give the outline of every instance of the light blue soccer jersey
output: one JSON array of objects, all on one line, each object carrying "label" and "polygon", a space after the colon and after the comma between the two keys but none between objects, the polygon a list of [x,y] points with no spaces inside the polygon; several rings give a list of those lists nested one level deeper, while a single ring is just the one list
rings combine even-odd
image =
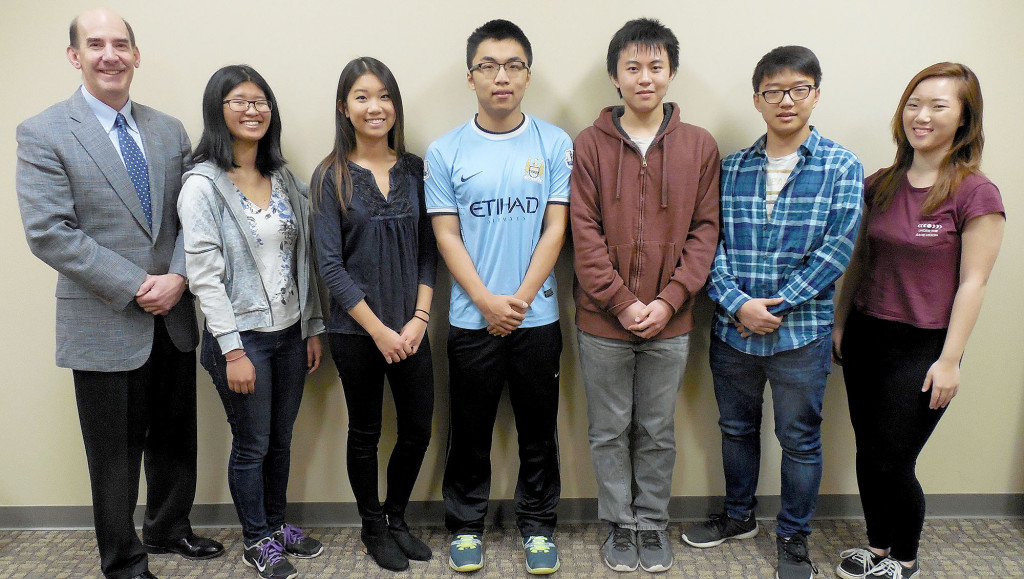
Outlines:
[{"label": "light blue soccer jersey", "polygon": [[[438,139],[429,146],[425,159],[425,187],[427,211],[431,215],[455,215],[459,217],[462,240],[483,283],[495,295],[513,295],[521,285],[540,237],[547,204],[569,204],[569,178],[572,166],[572,143],[567,134],[556,126],[525,116],[523,124],[513,132],[497,134],[485,132],[472,120]],[[553,272],[547,278],[527,312],[521,327],[536,327],[558,321],[557,289]],[[479,329],[487,327],[486,319],[457,281],[452,288],[449,319],[452,326],[467,329]]]}]

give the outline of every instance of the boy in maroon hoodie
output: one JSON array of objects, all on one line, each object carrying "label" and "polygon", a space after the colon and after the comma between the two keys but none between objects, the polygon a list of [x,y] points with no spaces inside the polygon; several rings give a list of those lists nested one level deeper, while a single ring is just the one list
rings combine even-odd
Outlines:
[{"label": "boy in maroon hoodie", "polygon": [[570,181],[570,219],[575,247],[576,286],[574,291],[581,366],[588,402],[589,437],[598,486],[599,517],[610,524],[610,534],[601,549],[605,564],[617,571],[633,571],[639,566],[650,572],[666,571],[672,564],[672,551],[665,532],[675,456],[674,409],[687,358],[693,296],[705,285],[718,241],[720,159],[716,142],[706,130],[681,122],[678,104],[662,102],[679,62],[679,43],[672,31],[654,19],[636,19],[625,24],[610,40],[606,68],[625,105],[605,107],[593,125],[580,133],[575,142],[575,162]]}]

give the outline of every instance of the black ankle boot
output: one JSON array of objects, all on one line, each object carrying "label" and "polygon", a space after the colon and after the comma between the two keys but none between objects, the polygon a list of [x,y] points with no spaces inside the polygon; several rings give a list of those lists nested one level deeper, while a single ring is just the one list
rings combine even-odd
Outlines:
[{"label": "black ankle boot", "polygon": [[408,569],[409,565],[408,559],[396,542],[388,528],[387,523],[383,518],[379,520],[363,520],[361,532],[361,539],[364,545],[364,551],[368,553],[380,567],[394,571],[402,571]]},{"label": "black ankle boot", "polygon": [[397,545],[409,560],[424,561],[429,561],[432,557],[432,552],[428,545],[410,533],[410,529],[402,517],[396,516],[387,516],[388,528]]}]

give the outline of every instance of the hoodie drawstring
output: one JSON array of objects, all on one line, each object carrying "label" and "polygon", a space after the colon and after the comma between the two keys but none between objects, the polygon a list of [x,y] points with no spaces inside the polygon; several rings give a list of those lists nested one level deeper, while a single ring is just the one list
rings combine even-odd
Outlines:
[{"label": "hoodie drawstring", "polygon": [[624,142],[620,137],[619,142],[620,145],[618,159],[617,175],[616,190],[615,199],[618,200],[621,198],[621,191],[622,169],[622,163],[624,155]]}]

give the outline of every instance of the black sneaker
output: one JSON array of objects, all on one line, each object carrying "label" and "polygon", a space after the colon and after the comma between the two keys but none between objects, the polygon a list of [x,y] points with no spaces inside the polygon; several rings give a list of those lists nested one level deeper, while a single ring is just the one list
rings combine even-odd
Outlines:
[{"label": "black sneaker", "polygon": [[745,520],[739,520],[728,517],[726,513],[711,515],[707,521],[693,525],[684,531],[682,535],[682,540],[693,547],[704,548],[714,547],[730,539],[746,539],[755,537],[758,533],[758,527],[756,519],[752,516]]},{"label": "black sneaker", "polygon": [[775,579],[810,579],[819,571],[808,556],[807,538],[803,535],[798,534],[791,537],[777,537],[778,567]]},{"label": "black sneaker", "polygon": [[273,533],[272,538],[283,546],[286,554],[298,558],[315,558],[323,552],[323,545],[319,540],[306,536],[303,530],[290,524],[285,524],[278,530]]},{"label": "black sneaker", "polygon": [[886,557],[874,566],[870,574],[866,577],[880,577],[886,579],[917,579],[920,570],[919,563],[915,560],[914,564],[908,568],[898,561],[890,557]]},{"label": "black sneaker", "polygon": [[245,564],[256,569],[262,579],[295,579],[298,575],[297,569],[283,556],[284,547],[271,537],[266,537],[252,546],[244,548],[242,559]]},{"label": "black sneaker", "polygon": [[883,555],[877,555],[868,549],[860,548],[855,548],[841,551],[839,555],[842,560],[836,569],[837,576],[844,579],[863,579],[869,576],[873,568],[886,557]]}]

